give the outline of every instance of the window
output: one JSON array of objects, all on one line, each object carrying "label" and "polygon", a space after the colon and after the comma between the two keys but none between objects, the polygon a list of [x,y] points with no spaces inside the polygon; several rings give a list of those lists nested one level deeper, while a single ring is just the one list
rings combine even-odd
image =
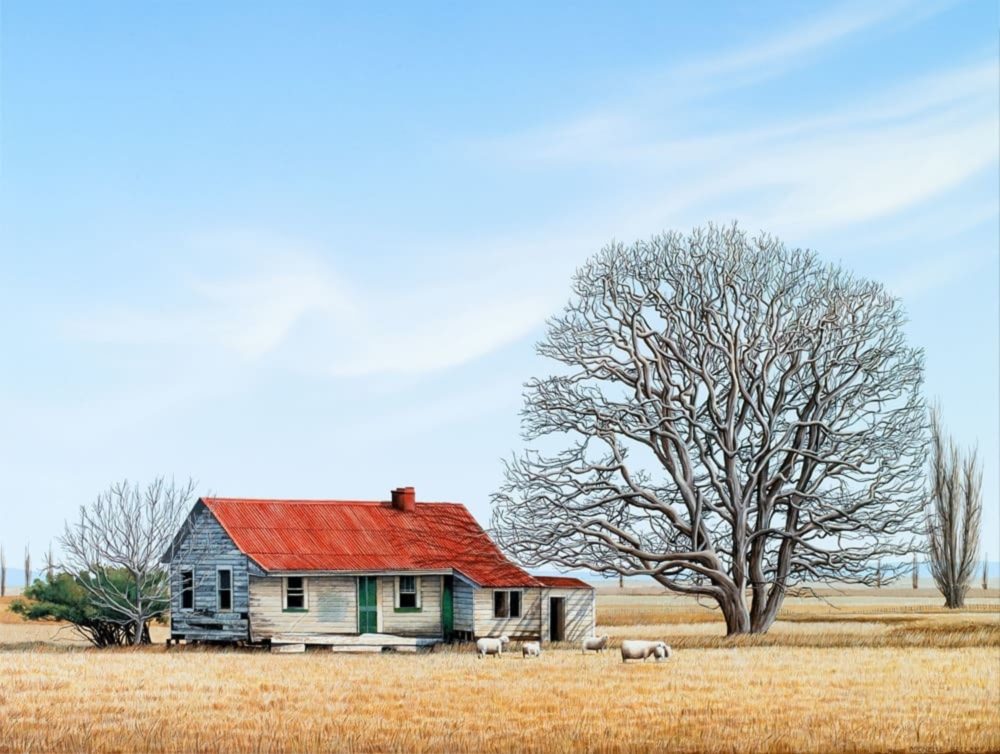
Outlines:
[{"label": "window", "polygon": [[284,581],[284,609],[292,611],[304,611],[308,610],[306,583],[306,578],[299,576],[294,577],[286,577]]},{"label": "window", "polygon": [[217,609],[221,611],[227,611],[232,610],[232,573],[231,569],[217,569]]},{"label": "window", "polygon": [[193,609],[194,595],[194,588],[193,571],[189,570],[181,571],[181,609],[188,610]]},{"label": "window", "polygon": [[519,618],[521,615],[521,592],[516,590],[494,590],[494,618]]},{"label": "window", "polygon": [[403,611],[417,611],[421,609],[420,588],[420,582],[419,577],[413,576],[398,576],[396,579],[396,592],[395,609]]}]

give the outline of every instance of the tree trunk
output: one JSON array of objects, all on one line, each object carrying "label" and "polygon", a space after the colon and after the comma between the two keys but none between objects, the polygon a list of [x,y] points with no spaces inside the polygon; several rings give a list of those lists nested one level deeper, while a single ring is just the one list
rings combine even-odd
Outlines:
[{"label": "tree trunk", "polygon": [[965,590],[957,585],[951,585],[950,588],[945,591],[945,606],[950,609],[964,608]]},{"label": "tree trunk", "polygon": [[[751,625],[751,633],[766,633],[774,623],[782,605],[785,594],[785,589],[774,583],[765,598],[763,589],[754,595],[754,605],[752,610],[753,618]],[[761,601],[759,608],[757,603],[758,597]]]},{"label": "tree trunk", "polygon": [[743,635],[751,632],[751,626],[750,615],[744,595],[737,589],[727,589],[722,596],[717,600],[726,622],[726,630],[727,636]]}]

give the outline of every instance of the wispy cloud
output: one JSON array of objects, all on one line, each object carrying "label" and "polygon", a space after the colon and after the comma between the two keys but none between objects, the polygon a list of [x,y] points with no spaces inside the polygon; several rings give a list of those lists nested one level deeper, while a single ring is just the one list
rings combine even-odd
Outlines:
[{"label": "wispy cloud", "polygon": [[[622,87],[627,94],[614,96],[605,108],[573,116],[563,121],[533,126],[520,133],[501,136],[485,143],[486,150],[517,162],[611,162],[655,159],[696,160],[718,148],[717,137],[679,138],[666,142],[655,139],[665,124],[681,120],[678,110],[694,100],[706,100],[728,88],[743,87],[787,74],[808,59],[856,35],[903,16],[928,16],[952,4],[946,1],[918,6],[910,0],[897,0],[881,3],[848,3],[833,8],[779,32],[736,49],[718,51],[708,56],[676,64],[658,73],[639,77]],[[775,136],[776,127],[769,127],[763,135]],[[755,136],[752,131],[745,136],[749,140]]]},{"label": "wispy cloud", "polygon": [[535,129],[492,144],[496,154],[542,168],[546,166],[601,168],[611,171],[609,209],[618,213],[620,227],[637,233],[649,232],[681,217],[738,217],[756,225],[796,234],[841,227],[900,212],[952,189],[996,163],[1000,146],[997,106],[998,71],[993,58],[916,78],[807,117],[758,122],[752,126],[724,124],[709,133],[665,137],[666,116],[641,109],[581,116],[577,126],[568,123],[549,130]]},{"label": "wispy cloud", "polygon": [[389,285],[376,289],[346,280],[321,254],[287,253],[288,244],[280,243],[270,257],[255,243],[252,263],[227,276],[175,280],[170,298],[177,302],[170,308],[153,308],[137,303],[76,316],[65,326],[72,336],[91,343],[156,349],[204,350],[243,364],[269,363],[291,369],[340,377],[359,377],[374,374],[418,374],[457,366],[487,354],[524,336],[550,311],[550,298],[528,290],[513,294],[494,279],[449,280],[431,290]]},{"label": "wispy cloud", "polygon": [[672,81],[695,84],[702,93],[707,85],[716,88],[745,84],[779,75],[809,56],[814,55],[851,36],[876,26],[912,8],[914,3],[904,0],[888,0],[880,3],[851,3],[832,8],[789,29],[780,31],[761,40],[734,50],[724,51],[712,56],[679,65],[668,72],[667,78]]},{"label": "wispy cloud", "polygon": [[996,250],[989,252],[973,251],[934,255],[914,262],[901,271],[887,283],[887,289],[895,295],[907,301],[911,301],[957,281],[990,262],[994,268],[998,256]]},{"label": "wispy cloud", "polygon": [[303,318],[312,314],[347,322],[361,314],[353,291],[324,265],[313,259],[283,255],[251,273],[239,272],[229,277],[177,281],[172,298],[177,302],[168,310],[154,310],[135,304],[98,311],[74,319],[68,326],[71,333],[91,342],[130,345],[200,347],[220,348],[247,359],[258,358],[276,349]]}]

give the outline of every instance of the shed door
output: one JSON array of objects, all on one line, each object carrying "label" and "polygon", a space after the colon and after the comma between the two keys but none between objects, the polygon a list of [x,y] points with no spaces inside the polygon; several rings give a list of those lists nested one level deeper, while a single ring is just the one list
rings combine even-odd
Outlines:
[{"label": "shed door", "polygon": [[563,641],[565,638],[565,599],[561,597],[552,597],[550,600],[550,611],[549,615],[550,625],[550,641]]},{"label": "shed door", "polygon": [[377,633],[377,581],[375,576],[360,576],[358,580],[358,633]]}]

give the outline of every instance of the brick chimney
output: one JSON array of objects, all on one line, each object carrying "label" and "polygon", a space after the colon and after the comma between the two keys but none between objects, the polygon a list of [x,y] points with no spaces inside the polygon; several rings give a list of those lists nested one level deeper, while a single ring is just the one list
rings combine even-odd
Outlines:
[{"label": "brick chimney", "polygon": [[397,488],[391,491],[391,499],[393,507],[404,512],[413,512],[415,505],[415,487],[403,487]]}]

